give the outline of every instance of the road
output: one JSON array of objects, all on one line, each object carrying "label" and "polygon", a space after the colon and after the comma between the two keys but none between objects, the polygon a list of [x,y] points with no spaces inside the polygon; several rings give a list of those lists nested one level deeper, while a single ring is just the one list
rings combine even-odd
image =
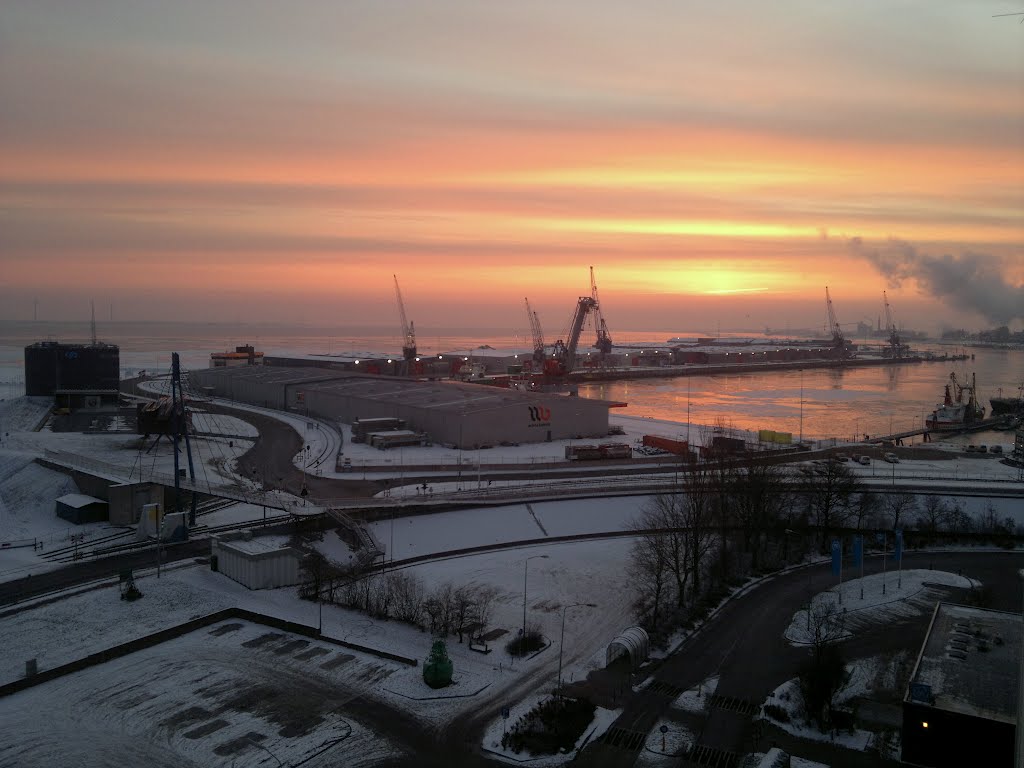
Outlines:
[{"label": "road", "polygon": [[[715,675],[720,676],[716,694],[759,705],[778,685],[796,676],[797,668],[808,651],[790,646],[782,636],[794,613],[804,607],[810,591],[821,592],[835,584],[827,563],[810,567],[810,589],[807,571],[797,570],[774,578],[726,604],[717,616],[695,637],[655,669],[654,678],[676,689],[686,690]],[[905,568],[930,568],[958,572],[992,586],[992,609],[1015,611],[1020,609],[1022,592],[1018,571],[1024,564],[1024,554],[1012,552],[939,552],[935,553],[907,553],[903,559]],[[925,615],[869,630],[842,643],[848,660],[901,649],[916,651],[922,642],[930,616]],[[753,733],[751,717],[712,707],[697,742],[731,754],[742,754],[751,750]],[[642,688],[629,698],[613,727],[646,734],[666,711],[677,694],[658,694]],[[638,753],[597,742],[588,746],[580,757],[583,764],[603,767],[632,765]],[[869,765],[866,755],[837,749],[829,762],[833,765]],[[881,561],[876,556],[865,565],[865,575],[881,571]]]}]

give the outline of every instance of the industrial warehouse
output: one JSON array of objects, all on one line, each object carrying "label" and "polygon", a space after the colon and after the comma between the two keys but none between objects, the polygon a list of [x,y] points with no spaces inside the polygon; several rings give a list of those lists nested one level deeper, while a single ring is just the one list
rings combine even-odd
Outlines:
[{"label": "industrial warehouse", "polygon": [[397,420],[382,428],[394,433],[400,425],[398,440],[366,441],[382,448],[398,445],[437,443],[469,450],[502,444],[540,442],[564,439],[605,437],[609,431],[609,409],[624,404],[548,393],[540,393],[446,381],[426,381],[357,374],[306,367],[246,366],[191,371],[188,378],[195,393],[230,399],[252,405],[297,413],[329,421],[353,424],[372,419]]}]

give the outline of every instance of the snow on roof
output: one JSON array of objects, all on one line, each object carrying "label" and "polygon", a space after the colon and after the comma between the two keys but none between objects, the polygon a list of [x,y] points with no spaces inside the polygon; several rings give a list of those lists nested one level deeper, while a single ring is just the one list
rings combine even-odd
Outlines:
[{"label": "snow on roof", "polygon": [[[1017,687],[1022,632],[1019,614],[939,602],[936,606],[935,614],[910,684],[929,685],[934,707],[944,710],[1010,723],[1016,723]],[[917,696],[909,695],[907,701],[921,701]]]},{"label": "snow on roof", "polygon": [[83,494],[73,493],[59,497],[56,501],[68,507],[79,508],[85,507],[94,504],[102,504],[106,505],[109,502]]}]

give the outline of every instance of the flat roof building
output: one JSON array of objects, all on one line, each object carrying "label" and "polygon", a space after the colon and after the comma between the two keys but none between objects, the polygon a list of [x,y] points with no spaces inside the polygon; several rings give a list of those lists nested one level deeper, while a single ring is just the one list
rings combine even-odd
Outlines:
[{"label": "flat roof building", "polygon": [[404,420],[408,429],[427,434],[429,441],[469,449],[504,443],[540,442],[563,439],[607,436],[609,410],[615,402],[449,381],[427,381],[332,371],[318,368],[265,366],[197,370],[188,374],[195,387],[208,394],[348,424],[357,420],[390,417]]},{"label": "flat roof building", "polygon": [[903,763],[937,768],[972,765],[1013,765],[1022,631],[1021,615],[1017,614],[939,602],[936,606],[930,626],[911,676],[903,704]]},{"label": "flat roof building", "polygon": [[26,396],[53,396],[59,407],[96,407],[104,403],[117,402],[120,377],[119,346],[98,342],[88,344],[42,341],[24,347],[24,358],[26,382]]}]

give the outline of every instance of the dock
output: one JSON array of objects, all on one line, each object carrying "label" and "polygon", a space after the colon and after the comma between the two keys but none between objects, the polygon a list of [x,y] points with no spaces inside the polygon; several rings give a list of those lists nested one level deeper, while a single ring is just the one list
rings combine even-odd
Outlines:
[{"label": "dock", "polygon": [[878,444],[888,442],[898,445],[902,444],[902,440],[921,436],[925,442],[933,441],[936,436],[962,434],[993,429],[1006,423],[1006,419],[1001,416],[997,418],[984,419],[957,429],[937,431],[919,428],[912,429],[891,434],[866,438],[864,443]]},{"label": "dock", "polygon": [[846,368],[911,364],[934,362],[948,362],[965,358],[952,356],[923,357],[919,355],[899,358],[848,358],[844,359],[812,358],[799,360],[740,363],[691,363],[675,365],[592,368],[576,369],[566,375],[566,379],[575,383],[616,380],[717,375],[726,374],[766,372],[820,368]]}]

